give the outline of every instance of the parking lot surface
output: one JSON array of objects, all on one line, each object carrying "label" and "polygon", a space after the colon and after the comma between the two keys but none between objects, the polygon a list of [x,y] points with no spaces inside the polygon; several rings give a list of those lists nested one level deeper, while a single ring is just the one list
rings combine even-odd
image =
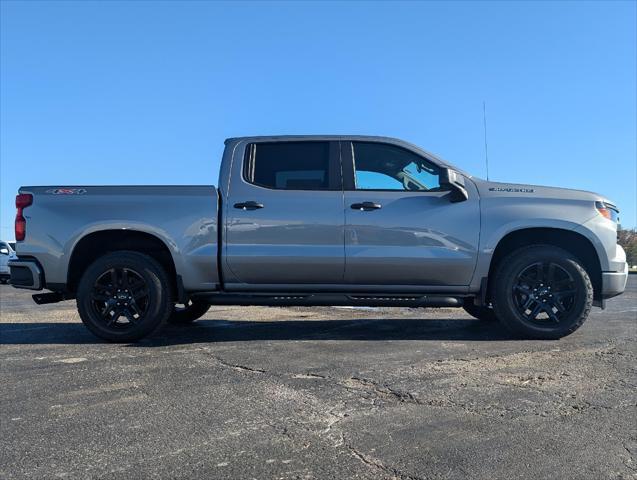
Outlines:
[{"label": "parking lot surface", "polygon": [[217,307],[192,326],[167,328],[139,344],[117,345],[100,342],[81,325],[73,301],[47,306],[34,305],[28,293],[0,286],[0,478],[120,478],[345,479],[350,478],[443,479],[544,478],[567,479],[636,479],[637,471],[637,276],[630,276],[627,294],[610,301],[606,310],[594,309],[587,323],[576,333],[559,341],[525,341],[513,339],[497,325],[475,321],[461,310]]}]

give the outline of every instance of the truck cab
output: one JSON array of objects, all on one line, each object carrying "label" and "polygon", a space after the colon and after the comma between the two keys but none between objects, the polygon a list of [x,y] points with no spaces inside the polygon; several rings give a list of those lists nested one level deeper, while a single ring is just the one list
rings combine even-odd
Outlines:
[{"label": "truck cab", "polygon": [[459,202],[457,189],[442,175],[446,168],[396,143],[352,139],[326,141],[296,140],[289,141],[237,143],[245,152],[243,160],[233,161],[230,172],[231,184],[220,187],[224,199],[224,285],[230,291],[270,290],[289,291],[314,291],[317,285],[330,291],[399,293],[431,291],[443,286],[446,291],[466,292],[476,264],[480,229],[480,211],[477,190],[471,182],[462,182],[467,195]]}]

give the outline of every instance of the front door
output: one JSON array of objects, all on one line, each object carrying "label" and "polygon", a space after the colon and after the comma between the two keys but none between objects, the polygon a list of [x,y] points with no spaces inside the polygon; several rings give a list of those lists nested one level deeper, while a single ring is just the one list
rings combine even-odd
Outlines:
[{"label": "front door", "polygon": [[257,142],[248,144],[238,158],[233,159],[230,187],[225,207],[225,257],[224,280],[227,290],[277,290],[282,291],[311,290],[318,284],[332,285],[342,284],[344,272],[344,210],[338,142],[320,141],[288,141],[284,142]]},{"label": "front door", "polygon": [[479,201],[475,187],[467,180],[468,200],[455,203],[450,201],[451,193],[441,188],[439,182],[440,167],[421,155],[392,144],[373,142],[344,142],[342,146],[343,156],[345,211],[345,249],[346,255],[345,282],[352,285],[388,286],[469,286],[476,263],[480,225]]}]

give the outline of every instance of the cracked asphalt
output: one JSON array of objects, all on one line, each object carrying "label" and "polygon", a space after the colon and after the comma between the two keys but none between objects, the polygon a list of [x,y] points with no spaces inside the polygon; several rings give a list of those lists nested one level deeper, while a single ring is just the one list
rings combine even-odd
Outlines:
[{"label": "cracked asphalt", "polygon": [[610,301],[606,310],[594,309],[587,323],[576,333],[559,341],[523,341],[512,338],[497,326],[473,320],[461,310],[216,307],[193,326],[167,328],[139,344],[117,345],[99,342],[81,325],[73,302],[37,307],[27,293],[0,285],[0,478],[48,478],[363,479],[637,479],[637,276],[630,276],[627,294]]}]

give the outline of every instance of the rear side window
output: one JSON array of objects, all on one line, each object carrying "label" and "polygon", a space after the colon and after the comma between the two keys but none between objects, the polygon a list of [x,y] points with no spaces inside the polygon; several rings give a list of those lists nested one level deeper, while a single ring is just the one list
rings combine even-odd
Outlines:
[{"label": "rear side window", "polygon": [[330,190],[330,165],[329,142],[277,142],[275,143],[257,143],[249,144],[246,153],[246,159],[244,163],[244,177],[250,183],[267,188],[287,190]]}]

